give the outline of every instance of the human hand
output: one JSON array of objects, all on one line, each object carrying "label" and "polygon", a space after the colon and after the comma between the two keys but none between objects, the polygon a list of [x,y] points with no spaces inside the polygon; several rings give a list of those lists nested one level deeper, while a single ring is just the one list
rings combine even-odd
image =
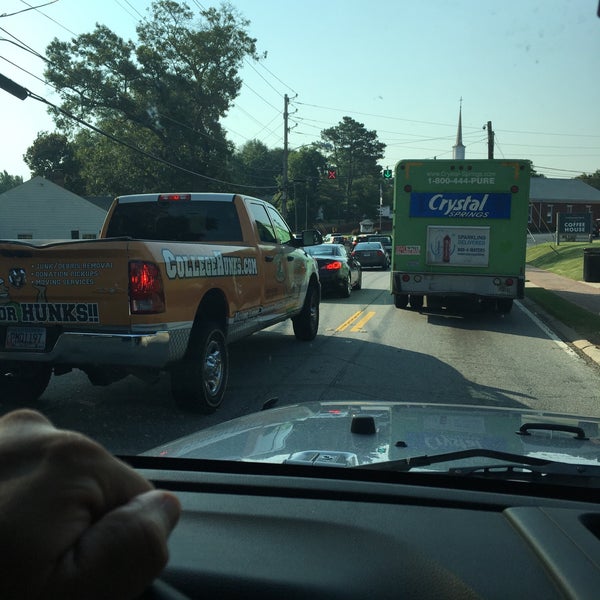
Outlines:
[{"label": "human hand", "polygon": [[132,599],[139,595],[161,571],[168,559],[167,540],[179,517],[180,505],[176,497],[168,492],[155,490],[149,482],[94,441],[78,433],[57,429],[38,412],[19,409],[0,418],[0,584],[0,598],[38,599],[45,598],[100,600]]}]

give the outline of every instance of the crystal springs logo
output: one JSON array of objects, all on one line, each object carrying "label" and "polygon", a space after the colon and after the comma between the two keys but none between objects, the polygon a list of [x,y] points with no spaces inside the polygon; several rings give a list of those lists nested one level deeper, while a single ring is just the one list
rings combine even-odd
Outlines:
[{"label": "crystal springs logo", "polygon": [[442,194],[436,194],[429,200],[429,209],[440,213],[444,216],[467,216],[462,213],[472,213],[468,216],[486,217],[489,213],[485,212],[485,206],[489,198],[489,194],[484,194],[482,198],[478,199],[470,195],[463,198],[447,198]]},{"label": "crystal springs logo", "polygon": [[511,193],[433,193],[412,192],[410,198],[410,217],[473,218],[488,219],[495,218],[510,218],[511,210]]}]

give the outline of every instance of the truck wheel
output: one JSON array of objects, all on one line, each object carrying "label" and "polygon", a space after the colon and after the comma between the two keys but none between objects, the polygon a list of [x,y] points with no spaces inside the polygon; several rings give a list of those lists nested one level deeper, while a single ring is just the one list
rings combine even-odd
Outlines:
[{"label": "truck wheel", "polygon": [[395,307],[401,309],[405,309],[408,305],[408,294],[395,294],[394,297],[394,301]]},{"label": "truck wheel", "polygon": [[292,318],[293,330],[297,339],[303,341],[311,341],[316,337],[319,323],[319,292],[318,287],[314,284],[310,284],[307,293],[302,311],[297,316]]},{"label": "truck wheel", "polygon": [[26,403],[36,401],[44,392],[49,382],[52,372],[52,367],[48,365],[40,363],[14,362],[3,362],[0,362],[0,396],[9,401],[16,401],[20,403]]},{"label": "truck wheel", "polygon": [[513,304],[513,298],[499,298],[496,303],[496,309],[498,313],[503,314],[507,314],[511,311]]},{"label": "truck wheel", "polygon": [[416,309],[422,309],[423,307],[424,299],[423,295],[415,295],[411,294],[410,297],[410,302],[411,308]]},{"label": "truck wheel", "polygon": [[228,352],[223,330],[214,322],[206,322],[197,326],[197,330],[193,330],[187,356],[171,371],[171,386],[173,397],[180,408],[186,411],[208,414],[214,412],[222,403],[228,376]]}]

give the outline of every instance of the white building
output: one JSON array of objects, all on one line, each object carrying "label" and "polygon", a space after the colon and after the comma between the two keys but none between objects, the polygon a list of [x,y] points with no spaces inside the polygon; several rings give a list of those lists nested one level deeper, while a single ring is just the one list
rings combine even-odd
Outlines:
[{"label": "white building", "polygon": [[0,239],[77,239],[94,238],[98,236],[106,214],[106,209],[91,202],[37,175],[30,180],[0,195]]}]

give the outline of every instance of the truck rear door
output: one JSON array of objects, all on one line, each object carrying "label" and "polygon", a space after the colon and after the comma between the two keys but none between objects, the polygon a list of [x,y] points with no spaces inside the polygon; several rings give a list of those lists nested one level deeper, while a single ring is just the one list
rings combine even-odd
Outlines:
[{"label": "truck rear door", "polygon": [[105,329],[115,331],[126,330],[130,325],[128,288],[127,242],[110,240],[85,240],[52,243],[44,245],[10,242],[0,244],[0,326],[5,332],[3,347],[10,350],[28,349],[39,350],[44,348],[47,334],[68,330]]}]

